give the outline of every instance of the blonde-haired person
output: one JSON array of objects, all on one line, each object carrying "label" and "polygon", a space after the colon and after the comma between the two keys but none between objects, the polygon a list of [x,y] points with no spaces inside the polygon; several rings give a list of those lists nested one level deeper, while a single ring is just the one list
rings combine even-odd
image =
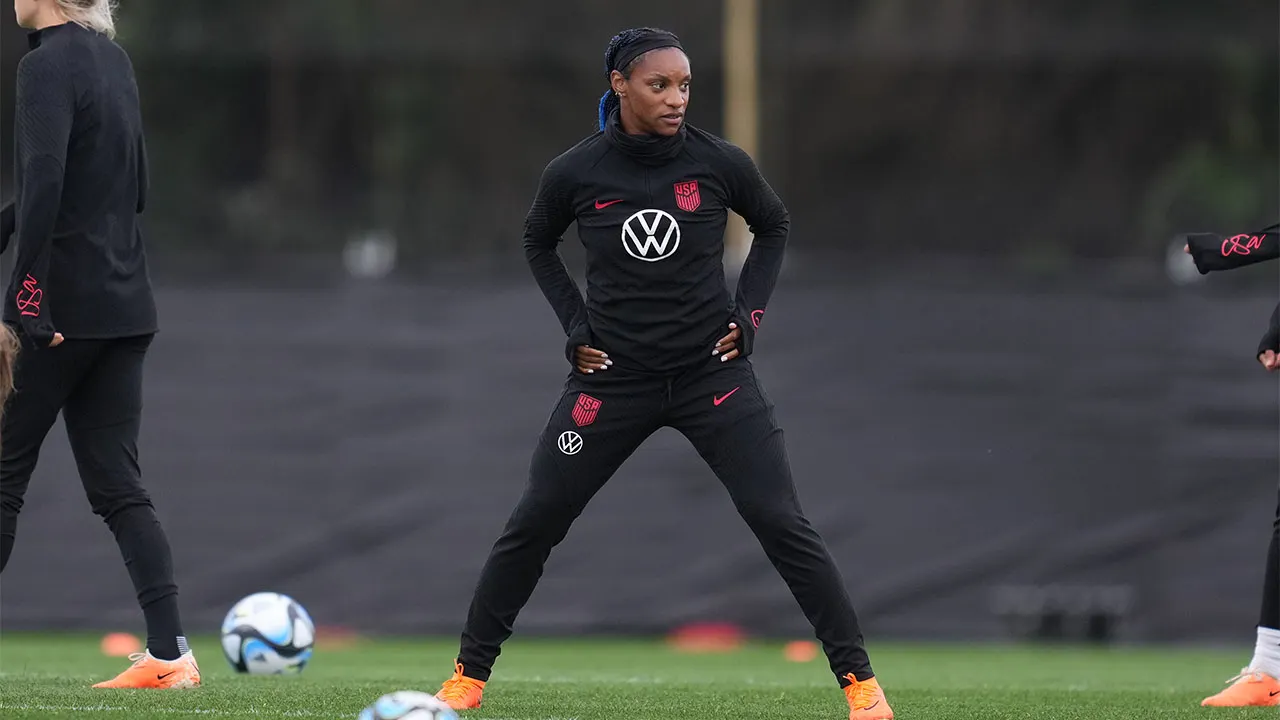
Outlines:
[{"label": "blonde-haired person", "polygon": [[[19,511],[45,437],[60,412],[90,505],[112,530],[131,578],[147,625],[147,652],[133,656],[134,665],[97,688],[182,688],[200,685],[200,673],[181,629],[169,543],[141,481],[136,445],[141,424],[143,361],[158,326],[138,217],[147,204],[147,166],[137,85],[129,56],[110,37],[114,32],[109,0],[14,0],[18,24],[30,31],[30,50],[18,64],[15,109],[15,204],[4,211],[4,230],[11,232],[15,249],[9,286],[2,299],[3,322],[14,328],[23,349],[13,371],[16,389],[7,402],[0,432],[0,572],[7,563],[14,544]],[[9,232],[0,233],[0,252],[9,241]]]},{"label": "blonde-haired person", "polygon": [[[56,20],[76,23],[86,29],[106,35],[110,40],[115,38],[114,12],[116,4],[113,0],[15,0],[15,11],[20,19],[25,15],[33,17],[42,12],[57,13]],[[39,6],[43,5],[52,6],[49,10]]]}]

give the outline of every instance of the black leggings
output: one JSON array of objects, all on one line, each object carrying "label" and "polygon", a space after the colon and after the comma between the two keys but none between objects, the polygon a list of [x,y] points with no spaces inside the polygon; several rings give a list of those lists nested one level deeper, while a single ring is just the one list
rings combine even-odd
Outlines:
[{"label": "black leggings", "polygon": [[772,407],[747,359],[724,363],[709,357],[707,365],[670,378],[637,377],[615,368],[589,376],[573,373],[534,451],[527,488],[481,572],[462,637],[459,659],[467,676],[486,681],[503,643],[510,635],[517,616],[532,594],[550,554],[591,499],[623,463],[655,430],[668,425],[685,435],[721,481],[737,509],[792,592],[825,649],[832,670],[843,686],[851,673],[861,682],[873,676],[857,617],[839,571],[825,545],[803,513],[793,483],[782,432],[775,420]]},{"label": "black leggings", "polygon": [[1259,625],[1263,627],[1280,630],[1280,497],[1278,497],[1276,515],[1274,522],[1267,558],[1267,565],[1264,575],[1264,581],[1263,600]]},{"label": "black leggings", "polygon": [[[25,343],[15,369],[15,389],[6,406],[0,433],[0,572],[7,564],[15,542],[17,518],[43,443],[60,411],[90,506],[104,520],[115,537],[148,620],[148,640],[168,647],[181,632],[177,622],[176,593],[169,543],[140,479],[137,444],[141,424],[143,365],[152,335],[108,340],[68,340],[55,348],[36,349]],[[163,611],[151,610],[164,605]]]}]

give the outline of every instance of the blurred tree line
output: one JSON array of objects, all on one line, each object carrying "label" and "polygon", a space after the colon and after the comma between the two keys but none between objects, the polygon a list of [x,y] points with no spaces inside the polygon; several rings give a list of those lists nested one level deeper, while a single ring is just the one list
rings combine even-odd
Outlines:
[{"label": "blurred tree line", "polygon": [[[1175,231],[1263,225],[1280,217],[1280,91],[1276,33],[1280,12],[1271,0],[1206,3],[1199,0],[955,0],[764,0],[762,13],[762,168],[792,209],[797,246],[881,257],[887,252],[1022,256],[1033,262],[1074,257],[1131,257],[1158,254]],[[595,102],[605,87],[602,54],[609,37],[624,26],[659,25],[680,33],[690,53],[696,77],[691,121],[714,132],[721,131],[721,3],[655,0],[638,9],[584,0],[517,2],[513,0],[223,0],[213,3],[125,0],[120,3],[120,41],[134,57],[143,94],[156,187],[148,222],[153,254],[226,272],[265,257],[315,255],[328,263],[350,239],[373,231],[393,234],[409,267],[453,259],[518,264],[520,224],[544,164],[594,129]],[[12,137],[12,71],[25,46],[7,13],[3,34],[5,138]]]}]

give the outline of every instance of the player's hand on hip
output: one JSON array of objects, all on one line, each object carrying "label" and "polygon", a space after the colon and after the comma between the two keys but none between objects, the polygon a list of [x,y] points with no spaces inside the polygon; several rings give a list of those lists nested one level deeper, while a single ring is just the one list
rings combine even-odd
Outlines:
[{"label": "player's hand on hip", "polygon": [[736,323],[729,323],[730,332],[719,340],[712,352],[712,356],[720,356],[721,362],[726,362],[739,356],[740,352],[737,345],[743,333]]},{"label": "player's hand on hip", "polygon": [[1272,372],[1280,368],[1280,356],[1275,351],[1267,349],[1257,357],[1260,362],[1268,372]]},{"label": "player's hand on hip", "polygon": [[605,352],[584,345],[576,347],[574,363],[576,369],[582,374],[592,374],[598,370],[607,370],[613,363]]}]

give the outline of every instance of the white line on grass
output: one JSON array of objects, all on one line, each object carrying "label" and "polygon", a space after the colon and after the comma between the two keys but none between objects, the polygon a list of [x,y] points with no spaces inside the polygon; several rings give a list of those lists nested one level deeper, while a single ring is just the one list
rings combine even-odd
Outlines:
[{"label": "white line on grass", "polygon": [[[252,708],[237,711],[213,709],[147,708],[141,712],[191,715],[236,716],[250,715],[255,716],[288,717],[325,717],[327,716],[306,710],[298,710],[268,713]],[[0,710],[25,711],[92,712],[111,712],[136,711],[139,709],[120,706],[113,706],[104,704],[92,705],[7,704],[0,702]],[[542,719],[544,720],[577,720],[577,718],[553,718]],[[527,719],[514,719],[494,718],[493,720],[529,720]]]},{"label": "white line on grass", "polygon": [[[503,675],[503,681],[558,685],[565,684],[615,684],[638,685],[715,685],[725,683],[725,678],[699,678],[683,680],[649,676],[627,676],[603,674],[594,675],[550,676],[528,675]],[[741,684],[755,687],[774,688],[825,688],[834,687],[834,683],[829,679],[790,681],[764,680],[748,677],[732,680],[732,684]]]},{"label": "white line on grass", "polygon": [[[266,713],[252,708],[237,711],[214,709],[188,708],[147,708],[142,712],[193,715],[236,716],[247,715],[281,717],[324,717],[323,715],[306,710],[297,710]],[[60,705],[38,704],[18,704],[0,703],[0,710],[29,711],[109,712],[139,711],[138,708],[101,704],[97,705]]]}]

